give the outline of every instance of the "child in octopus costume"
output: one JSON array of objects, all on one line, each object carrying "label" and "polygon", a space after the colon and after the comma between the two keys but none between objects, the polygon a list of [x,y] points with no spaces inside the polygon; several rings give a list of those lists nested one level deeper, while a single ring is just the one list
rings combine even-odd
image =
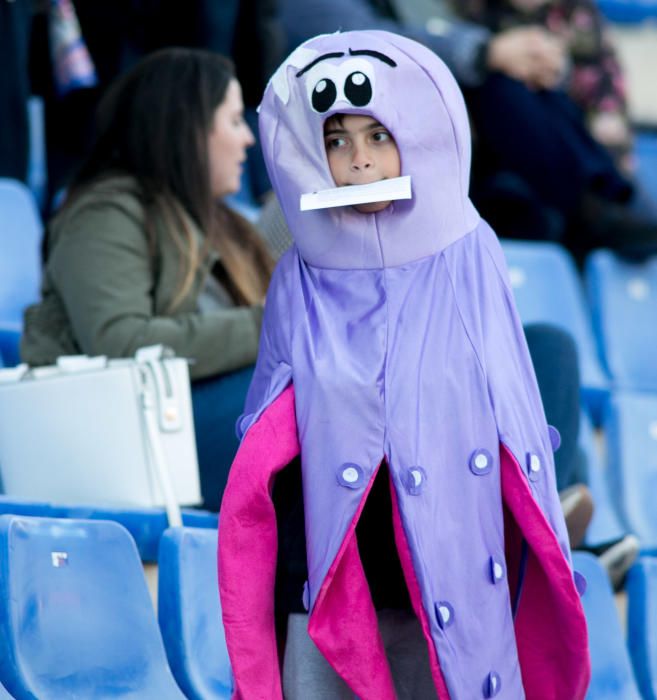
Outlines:
[{"label": "child in octopus costume", "polygon": [[[258,362],[238,431],[243,436],[224,494],[219,535],[219,581],[226,637],[235,679],[235,698],[273,700],[283,698],[274,617],[277,535],[272,489],[278,474],[300,455],[309,580],[303,590],[310,638],[346,684],[361,700],[392,700],[396,695],[356,537],[356,527],[377,474],[387,469],[395,544],[409,596],[425,637],[436,698],[454,700],[497,697],[512,700],[577,700],[584,698],[590,677],[586,625],[579,597],[584,581],[572,571],[566,531],[556,489],[552,454],[559,436],[546,422],[498,240],[469,201],[470,134],[463,99],[453,77],[434,53],[414,42],[386,32],[369,31],[317,36],[293,52],[270,81],[260,109],[260,129],[269,172],[295,243],[278,264],[268,293]],[[400,155],[402,175],[411,175],[412,195],[371,214],[346,206],[300,212],[300,195],[335,187],[325,151],[324,123],[337,114],[370,116],[390,131]]]}]

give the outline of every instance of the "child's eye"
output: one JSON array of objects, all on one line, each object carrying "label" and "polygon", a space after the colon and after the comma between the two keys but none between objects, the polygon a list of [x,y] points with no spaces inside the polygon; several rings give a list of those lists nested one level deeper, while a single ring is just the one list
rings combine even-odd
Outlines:
[{"label": "child's eye", "polygon": [[329,150],[335,150],[340,148],[346,145],[346,139],[339,137],[334,137],[326,140],[326,148]]},{"label": "child's eye", "polygon": [[372,137],[375,142],[383,142],[387,141],[391,139],[391,135],[387,131],[383,130],[372,133]]}]

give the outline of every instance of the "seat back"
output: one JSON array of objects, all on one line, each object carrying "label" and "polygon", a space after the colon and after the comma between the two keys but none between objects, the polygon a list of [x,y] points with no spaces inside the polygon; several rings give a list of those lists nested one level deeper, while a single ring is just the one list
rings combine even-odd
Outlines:
[{"label": "seat back", "polygon": [[603,359],[615,387],[630,390],[657,391],[657,364],[654,360],[654,349],[657,343],[657,255],[640,263],[623,260],[608,250],[600,250],[590,254],[586,264],[586,276],[591,302],[595,333]]},{"label": "seat back", "polygon": [[12,365],[18,361],[18,344],[22,328],[22,317],[25,307],[39,299],[40,280],[41,276],[40,247],[42,234],[42,224],[33,196],[26,186],[15,180],[0,178],[0,263],[0,351],[6,365]]},{"label": "seat back", "polygon": [[657,490],[657,395],[640,393],[616,392],[609,403],[605,418],[605,431],[607,438],[608,470],[612,496],[615,500],[616,510],[620,515],[625,527],[639,537],[643,549],[657,549],[657,510],[655,506],[655,494]]},{"label": "seat back", "polygon": [[626,579],[626,589],[628,597],[628,646],[636,678],[644,700],[657,700],[657,557],[642,556],[631,568]]},{"label": "seat back", "polygon": [[567,251],[559,244],[539,242],[501,241],[507,261],[510,279],[517,307],[523,324],[543,322],[552,324],[569,332],[577,345],[582,388],[585,401],[597,418],[603,401],[607,394],[608,382],[597,355],[589,314],[580,280],[573,261]]},{"label": "seat back", "polygon": [[[635,149],[637,160],[637,177],[639,181],[651,197],[654,202],[657,203],[657,135],[645,133],[637,133],[635,140]],[[657,21],[657,0],[654,2],[655,18]]]},{"label": "seat back", "polygon": [[217,530],[193,528],[171,528],[164,533],[160,545],[158,599],[158,616],[171,668],[178,683],[190,700],[230,699],[232,689],[232,677],[223,628],[217,578]]},{"label": "seat back", "polygon": [[592,674],[587,700],[641,700],[633,673],[610,583],[607,574],[594,555],[583,552],[573,552],[573,565],[587,580],[586,590],[582,597],[582,602],[587,621]]},{"label": "seat back", "polygon": [[584,455],[587,467],[587,485],[591,492],[595,506],[592,519],[587,529],[586,536],[586,544],[593,546],[612,541],[622,537],[626,532],[616,511],[614,501],[611,496],[608,474],[601,453],[596,444],[593,426],[587,412],[581,411],[578,447]]},{"label": "seat back", "polygon": [[22,322],[22,312],[27,305],[38,300],[41,274],[40,249],[42,232],[41,220],[32,195],[28,189],[20,182],[0,177],[0,248],[3,252],[0,256],[0,321]]},{"label": "seat back", "polygon": [[28,100],[29,140],[29,156],[28,169],[26,181],[40,211],[44,211],[47,195],[47,175],[45,125],[45,111],[43,97],[32,95]]},{"label": "seat back", "polygon": [[[127,529],[134,541],[143,563],[157,563],[160,539],[168,526],[165,507],[104,507],[80,504],[70,505],[54,504],[50,502],[18,498],[0,494],[0,514],[6,514],[69,519],[102,520],[117,522]],[[218,518],[216,513],[194,508],[181,508],[183,525],[201,528],[208,528],[216,531]]]},{"label": "seat back", "polygon": [[45,700],[64,700],[78,698],[141,700],[185,700],[170,672],[136,547],[127,531],[115,522],[71,520],[5,515],[0,517],[0,625],[5,633],[0,636],[0,679],[15,697]]}]

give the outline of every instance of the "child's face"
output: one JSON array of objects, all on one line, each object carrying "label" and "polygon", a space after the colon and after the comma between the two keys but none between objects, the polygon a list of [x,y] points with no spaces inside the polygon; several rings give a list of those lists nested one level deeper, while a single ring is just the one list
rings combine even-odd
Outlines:
[{"label": "child's face", "polygon": [[[385,127],[372,117],[363,115],[339,114],[328,118],[324,125],[324,138],[330,172],[337,186],[356,185],[367,184],[384,179],[399,177],[401,172],[399,152],[392,136]],[[372,213],[380,211],[389,205],[390,200],[354,206],[358,211],[364,213]]]}]

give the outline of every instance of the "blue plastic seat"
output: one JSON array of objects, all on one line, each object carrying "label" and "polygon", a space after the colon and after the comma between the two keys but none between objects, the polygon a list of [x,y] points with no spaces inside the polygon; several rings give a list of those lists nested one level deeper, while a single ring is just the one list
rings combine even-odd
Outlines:
[{"label": "blue plastic seat", "polygon": [[566,250],[559,244],[540,242],[502,241],[502,245],[507,261],[510,278],[518,310],[523,323],[544,322],[553,324],[568,331],[574,339],[578,350],[583,398],[597,420],[608,391],[608,381],[598,358],[582,286],[572,258]]},{"label": "blue plastic seat", "polygon": [[161,540],[159,561],[158,616],[171,668],[178,683],[190,700],[230,699],[232,687],[232,677],[223,628],[217,578],[217,531],[204,530],[193,528],[176,528],[167,530]]},{"label": "blue plastic seat", "polygon": [[617,392],[612,396],[605,418],[605,427],[609,465],[609,477],[612,495],[615,500],[616,510],[626,528],[639,537],[642,550],[657,550],[657,509],[654,504],[657,491],[657,395],[623,392]]},{"label": "blue plastic seat", "polygon": [[615,388],[645,391],[657,391],[657,363],[654,358],[657,340],[657,255],[640,263],[624,261],[608,250],[599,250],[590,255],[586,263],[586,275],[593,314],[594,328],[602,356]]},{"label": "blue plastic seat", "polygon": [[641,700],[634,677],[611,586],[606,572],[592,554],[581,552],[573,552],[573,567],[587,579],[586,590],[582,597],[582,602],[587,621],[592,674],[587,700]]},{"label": "blue plastic seat", "polygon": [[0,633],[0,679],[11,693],[20,699],[63,700],[78,698],[137,700],[185,700],[170,671],[137,550],[128,532],[120,525],[110,522],[34,518],[4,515],[0,517]]},{"label": "blue plastic seat", "polygon": [[[652,134],[645,132],[638,132],[635,138],[635,150],[637,162],[637,177],[643,187],[650,195],[654,203],[657,203],[657,134]],[[657,0],[655,2],[656,11],[655,14],[657,20]]]},{"label": "blue plastic seat", "polygon": [[597,0],[597,4],[602,12],[610,21],[625,24],[634,24],[642,22],[646,20],[657,19],[657,0]]},{"label": "blue plastic seat", "polygon": [[628,599],[628,646],[637,682],[644,700],[657,700],[657,557],[640,557],[628,573],[626,584]]},{"label": "blue plastic seat", "polygon": [[45,125],[44,102],[42,97],[33,95],[28,99],[29,139],[29,154],[28,171],[26,180],[29,188],[32,193],[40,211],[44,210],[47,194],[47,175],[46,152]]},{"label": "blue plastic seat", "polygon": [[22,315],[25,307],[39,299],[39,293],[41,272],[40,251],[42,232],[42,224],[33,196],[27,187],[21,183],[13,180],[0,178],[0,267],[0,349],[5,365],[10,366],[17,363],[19,358],[18,346],[22,328]]},{"label": "blue plastic seat", "polygon": [[[0,514],[9,514],[41,517],[98,520],[107,520],[119,523],[128,530],[135,542],[141,558],[145,562],[156,562],[161,537],[168,525],[165,508],[102,508],[78,504],[69,506],[14,498],[9,496],[0,495]],[[183,525],[198,528],[207,528],[216,531],[218,519],[217,513],[189,508],[182,510]]]},{"label": "blue plastic seat", "polygon": [[580,418],[579,447],[586,458],[588,478],[587,484],[591,492],[595,506],[592,519],[587,529],[586,536],[586,543],[591,546],[613,541],[623,536],[626,532],[615,510],[614,504],[611,498],[607,472],[600,451],[596,448],[593,426],[589,417],[583,410]]}]

